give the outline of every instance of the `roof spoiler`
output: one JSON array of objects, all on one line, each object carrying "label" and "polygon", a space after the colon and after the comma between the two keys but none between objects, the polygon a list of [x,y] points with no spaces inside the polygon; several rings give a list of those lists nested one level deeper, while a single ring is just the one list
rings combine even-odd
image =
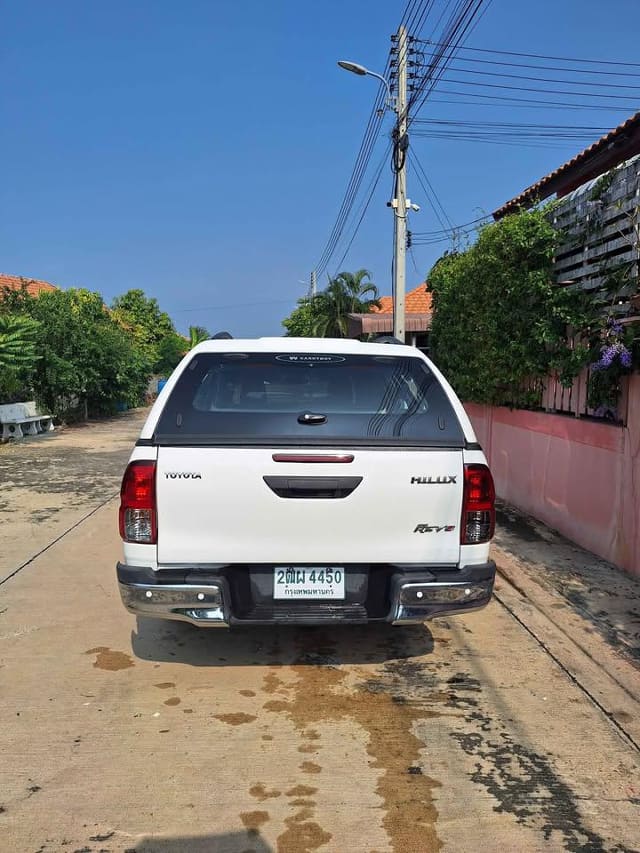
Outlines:
[{"label": "roof spoiler", "polygon": [[376,337],[371,340],[372,343],[391,344],[398,344],[402,345],[403,342],[397,338],[391,335],[381,335]]},{"label": "roof spoiler", "polygon": [[229,332],[225,331],[221,331],[210,337],[210,340],[233,339],[233,336]]}]

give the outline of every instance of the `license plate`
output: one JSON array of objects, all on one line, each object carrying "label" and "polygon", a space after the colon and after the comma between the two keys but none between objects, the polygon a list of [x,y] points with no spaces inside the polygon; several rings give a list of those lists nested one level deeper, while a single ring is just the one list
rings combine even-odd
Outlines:
[{"label": "license plate", "polygon": [[274,567],[274,599],[345,599],[344,569],[340,567],[289,567]]}]

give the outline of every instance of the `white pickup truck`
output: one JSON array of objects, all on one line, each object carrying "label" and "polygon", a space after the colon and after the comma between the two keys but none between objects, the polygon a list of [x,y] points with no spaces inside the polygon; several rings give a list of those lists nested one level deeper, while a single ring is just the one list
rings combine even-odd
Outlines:
[{"label": "white pickup truck", "polygon": [[398,624],[424,621],[433,616],[478,609],[489,603],[496,569],[488,554],[495,518],[493,480],[461,402],[435,366],[418,349],[398,344],[322,339],[268,338],[256,340],[210,340],[195,347],[176,368],[152,408],[124,475],[121,493],[120,528],[125,558],[116,566],[122,600],[128,610],[144,616],[184,620],[200,626],[285,623],[307,624],[385,622]]}]

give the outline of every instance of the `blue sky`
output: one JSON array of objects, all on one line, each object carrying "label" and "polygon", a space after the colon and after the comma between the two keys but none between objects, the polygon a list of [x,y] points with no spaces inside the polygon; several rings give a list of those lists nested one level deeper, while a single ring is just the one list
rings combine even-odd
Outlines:
[{"label": "blue sky", "polygon": [[[134,286],[157,298],[182,331],[193,323],[243,336],[282,334],[281,319],[293,309],[333,225],[376,93],[376,81],[340,71],[335,60],[348,57],[376,70],[384,69],[390,40],[405,10],[406,0],[326,0],[322,2],[189,0],[112,0],[108,4],[76,0],[0,2],[3,34],[0,152],[4,168],[0,191],[0,271],[100,291],[107,301]],[[534,3],[494,0],[466,43],[472,47],[613,60],[637,60],[640,4],[635,0],[604,4],[598,0],[538,0]],[[418,138],[412,144],[451,221],[463,224],[496,207],[585,147],[584,142],[565,142],[556,147],[518,147]],[[632,101],[609,101],[606,88],[598,102],[611,103],[611,110],[538,111],[429,102],[420,116],[427,118],[568,123],[613,127],[634,111]],[[343,268],[369,268],[382,294],[390,292],[392,218],[385,203],[390,194],[391,174],[386,170]],[[408,260],[408,288],[417,285],[447,245],[416,246]],[[416,232],[441,228],[411,171],[408,195],[422,206],[409,226]],[[421,35],[439,34],[431,16]],[[382,156],[384,137],[372,157],[372,169]]]}]

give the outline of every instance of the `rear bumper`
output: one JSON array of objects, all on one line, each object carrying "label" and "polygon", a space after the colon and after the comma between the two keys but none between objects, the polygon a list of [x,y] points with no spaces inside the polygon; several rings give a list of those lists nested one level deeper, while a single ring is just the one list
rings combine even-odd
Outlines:
[{"label": "rear bumper", "polygon": [[447,569],[441,567],[415,566],[353,567],[354,576],[378,577],[379,590],[366,596],[343,602],[288,602],[282,605],[266,599],[249,609],[241,603],[238,589],[234,588],[234,567],[186,567],[154,570],[117,564],[118,583],[123,604],[130,612],[149,617],[186,621],[203,627],[227,627],[234,624],[297,624],[311,625],[332,623],[359,624],[370,622],[386,622],[394,624],[420,623],[435,617],[477,610],[487,605],[491,598],[495,574],[495,562],[490,561],[481,565]]}]

